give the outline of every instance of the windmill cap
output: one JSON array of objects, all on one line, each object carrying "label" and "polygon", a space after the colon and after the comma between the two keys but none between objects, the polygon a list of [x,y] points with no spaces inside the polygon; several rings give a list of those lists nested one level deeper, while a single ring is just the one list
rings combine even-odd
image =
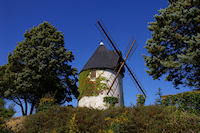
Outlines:
[{"label": "windmill cap", "polygon": [[[120,62],[122,62],[120,57],[116,52],[112,50],[108,50],[105,46],[106,45],[99,45],[98,47],[93,54],[89,59],[80,72],[81,73],[82,71],[94,69],[101,69],[99,70],[104,69],[117,70],[120,65]],[[124,67],[123,70],[121,72],[122,76],[124,72]]]}]

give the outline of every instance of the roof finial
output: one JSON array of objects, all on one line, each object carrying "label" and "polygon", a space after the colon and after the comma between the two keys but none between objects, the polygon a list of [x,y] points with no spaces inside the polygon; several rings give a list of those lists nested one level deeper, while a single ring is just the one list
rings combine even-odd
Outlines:
[{"label": "roof finial", "polygon": [[103,41],[101,39],[100,45],[104,45]]}]

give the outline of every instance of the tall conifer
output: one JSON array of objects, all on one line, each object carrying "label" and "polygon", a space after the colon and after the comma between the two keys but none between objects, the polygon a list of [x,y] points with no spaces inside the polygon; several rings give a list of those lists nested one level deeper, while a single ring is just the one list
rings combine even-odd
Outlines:
[{"label": "tall conifer", "polygon": [[155,22],[151,22],[148,27],[152,34],[152,38],[148,40],[145,47],[150,55],[143,55],[146,62],[146,66],[150,69],[146,71],[150,74],[154,79],[158,79],[164,75],[166,76],[166,80],[172,82],[178,89],[178,85],[183,84],[181,85],[189,86],[195,88],[200,88],[200,0],[169,0],[169,5],[167,8],[159,10],[159,14],[155,14]]}]

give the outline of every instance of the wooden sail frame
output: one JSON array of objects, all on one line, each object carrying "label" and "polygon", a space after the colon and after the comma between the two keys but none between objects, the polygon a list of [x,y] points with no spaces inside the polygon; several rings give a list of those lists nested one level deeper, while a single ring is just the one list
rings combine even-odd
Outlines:
[{"label": "wooden sail frame", "polygon": [[[123,56],[121,55],[119,50],[118,50],[116,46],[111,39],[111,38],[105,30],[103,26],[100,21],[97,21],[97,23],[101,29],[108,40],[116,52],[119,56],[123,62],[123,64],[127,69],[131,76],[134,80],[136,84],[145,97],[146,97],[146,93],[145,93],[144,89],[140,83],[134,75],[132,71],[125,61],[127,61],[121,57]],[[110,88],[109,89],[109,90],[107,94],[109,93],[112,87],[112,84]],[[115,82],[111,83],[114,84],[114,83]]]}]

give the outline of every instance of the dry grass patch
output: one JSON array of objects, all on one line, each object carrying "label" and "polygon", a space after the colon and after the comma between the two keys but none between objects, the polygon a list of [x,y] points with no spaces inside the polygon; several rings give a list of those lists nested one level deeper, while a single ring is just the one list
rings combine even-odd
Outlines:
[{"label": "dry grass patch", "polygon": [[14,117],[10,119],[6,122],[7,127],[13,131],[14,132],[18,132],[23,129],[23,125],[25,121],[26,117],[27,116],[23,116],[21,117]]}]

